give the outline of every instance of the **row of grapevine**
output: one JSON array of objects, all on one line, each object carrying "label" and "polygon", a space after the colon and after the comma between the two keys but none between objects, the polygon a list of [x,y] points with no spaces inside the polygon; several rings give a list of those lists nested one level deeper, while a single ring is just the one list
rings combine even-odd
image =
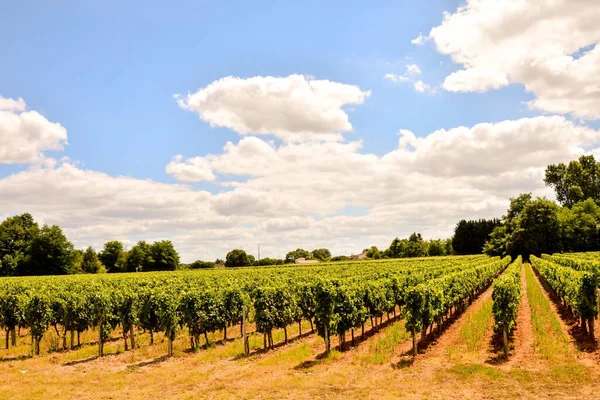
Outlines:
[{"label": "row of grapevine", "polygon": [[595,273],[587,271],[579,271],[570,267],[564,266],[550,260],[531,256],[531,263],[534,268],[555,294],[559,296],[565,305],[572,311],[574,315],[581,319],[581,327],[584,331],[588,331],[588,326],[590,335],[594,340],[594,319],[598,313],[598,304],[597,291],[598,279]]},{"label": "row of grapevine", "polygon": [[474,265],[470,268],[466,268],[461,271],[445,275],[433,280],[416,285],[408,289],[405,296],[405,306],[403,312],[406,319],[406,328],[412,332],[413,342],[413,355],[417,354],[416,332],[421,332],[421,340],[424,341],[427,328],[432,328],[435,322],[440,328],[444,318],[448,316],[452,311],[463,312],[468,303],[473,301],[475,297],[489,285],[492,281],[510,262],[510,256],[501,260],[496,259],[486,263]]},{"label": "row of grapevine", "polygon": [[[103,355],[103,344],[114,330],[120,327],[125,348],[135,348],[135,330],[142,330],[149,333],[153,343],[153,333],[163,332],[169,343],[168,353],[172,355],[172,342],[180,329],[187,329],[191,348],[198,349],[201,335],[208,343],[208,333],[222,331],[226,340],[228,328],[239,324],[243,332],[242,322],[246,316],[256,322],[257,331],[265,336],[265,347],[272,347],[272,329],[283,329],[287,340],[287,326],[304,321],[316,324],[319,334],[326,338],[328,350],[330,335],[338,335],[343,343],[347,331],[360,327],[364,331],[365,322],[392,313],[405,304],[407,292],[412,287],[448,276],[459,275],[464,279],[466,272],[500,261],[481,256],[461,257],[347,264],[343,266],[338,265],[290,268],[281,268],[152,273],[96,276],[12,278],[0,279],[0,325],[6,332],[6,346],[15,340],[15,328],[29,328],[32,337],[33,353],[39,354],[39,343],[50,326],[62,339],[62,349],[73,348],[75,336],[89,329],[97,329],[99,337],[99,355]],[[70,333],[70,344],[66,339]]]},{"label": "row of grapevine", "polygon": [[497,333],[502,332],[503,336],[504,353],[508,356],[508,335],[515,325],[521,296],[521,285],[522,257],[520,256],[512,262],[506,270],[504,274],[495,280],[493,284],[493,291],[492,295],[493,305],[492,309],[494,320],[494,331]]}]

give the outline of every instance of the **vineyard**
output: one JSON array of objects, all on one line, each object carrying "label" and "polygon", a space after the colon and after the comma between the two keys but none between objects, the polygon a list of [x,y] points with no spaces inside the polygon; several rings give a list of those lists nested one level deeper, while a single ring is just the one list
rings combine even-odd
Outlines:
[{"label": "vineyard", "polygon": [[[483,256],[459,256],[380,260],[299,266],[91,275],[4,278],[0,280],[0,325],[4,331],[0,353],[0,362],[16,367],[47,358],[65,357],[64,366],[95,363],[129,354],[140,365],[165,360],[191,360],[199,356],[210,365],[215,362],[215,354],[234,363],[246,361],[258,368],[272,356],[279,367],[287,366],[284,354],[317,352],[313,361],[305,360],[293,368],[329,368],[344,360],[369,364],[405,366],[396,372],[385,370],[382,374],[403,373],[414,377],[422,367],[439,359],[457,366],[474,365],[486,373],[526,358],[523,352],[533,349],[532,358],[557,360],[556,349],[544,347],[544,336],[555,335],[547,340],[557,343],[564,339],[565,353],[558,359],[570,368],[582,367],[570,358],[569,341],[556,316],[558,312],[586,344],[595,343],[594,322],[598,316],[600,256],[597,252],[531,256],[531,267],[519,257],[515,259]],[[531,330],[532,344],[526,344],[527,329]],[[587,354],[596,354],[595,345],[590,346]],[[487,366],[492,359],[500,366]]]}]

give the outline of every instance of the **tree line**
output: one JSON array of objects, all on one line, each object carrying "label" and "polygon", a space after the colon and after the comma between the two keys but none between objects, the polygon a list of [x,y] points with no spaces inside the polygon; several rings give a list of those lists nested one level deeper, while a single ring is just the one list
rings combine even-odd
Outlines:
[{"label": "tree line", "polygon": [[581,157],[566,164],[562,163],[548,166],[545,171],[544,183],[555,191],[557,203],[544,197],[533,198],[531,193],[521,194],[511,199],[506,214],[499,219],[470,221],[462,220],[456,225],[452,242],[454,250],[457,254],[477,254],[483,252],[489,255],[509,255],[515,258],[519,255],[526,257],[532,254],[539,257],[542,253],[600,251],[600,163],[595,160],[593,155]]},{"label": "tree line", "polygon": [[84,250],[75,249],[73,243],[69,241],[59,226],[55,225],[43,225],[41,229],[30,213],[26,213],[7,218],[0,225],[0,276],[59,275],[85,273],[153,271],[174,270],[180,267],[179,256],[172,243],[168,240],[158,241],[151,244],[141,241],[127,251],[121,241],[110,241],[106,243],[101,251],[97,253],[91,246]]}]

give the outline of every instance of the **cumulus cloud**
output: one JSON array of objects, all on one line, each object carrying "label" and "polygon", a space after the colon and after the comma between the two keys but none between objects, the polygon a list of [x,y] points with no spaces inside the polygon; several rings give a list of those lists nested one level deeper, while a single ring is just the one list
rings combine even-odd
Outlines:
[{"label": "cumulus cloud", "polygon": [[286,141],[327,140],[342,140],[341,133],[353,130],[343,106],[351,104],[362,104],[371,93],[356,86],[325,80],[318,80],[302,75],[291,75],[286,77],[259,76],[245,79],[231,76],[215,81],[194,93],[184,96],[176,95],[180,107],[198,113],[203,120],[213,126],[230,128],[240,134],[271,134]]},{"label": "cumulus cloud", "polygon": [[418,81],[413,82],[414,90],[420,93],[433,93],[435,92],[430,85],[426,83],[421,80],[416,80]]},{"label": "cumulus cloud", "polygon": [[200,157],[189,158],[182,162],[184,156],[180,155],[176,155],[166,167],[165,171],[180,181],[189,182],[211,181],[216,178],[210,169],[208,162],[204,159]]},{"label": "cumulus cloud", "polygon": [[440,53],[449,55],[464,68],[451,74],[444,80],[443,89],[456,92],[483,91],[504,87],[512,83],[524,84],[526,90],[534,94],[536,98],[527,104],[532,108],[550,113],[571,114],[582,119],[600,119],[600,34],[600,9],[596,0],[502,0],[468,0],[466,5],[460,7],[453,13],[446,13],[441,24],[431,30],[429,35]]},{"label": "cumulus cloud", "polygon": [[58,123],[52,123],[36,111],[26,111],[26,105],[22,98],[17,100],[0,97],[0,164],[27,163],[35,163],[44,162],[45,158],[42,152],[52,150],[62,150],[67,141],[67,130]]}]

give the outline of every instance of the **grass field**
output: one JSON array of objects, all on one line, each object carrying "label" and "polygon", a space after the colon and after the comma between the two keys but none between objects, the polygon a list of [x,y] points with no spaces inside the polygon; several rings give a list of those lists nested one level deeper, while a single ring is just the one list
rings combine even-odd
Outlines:
[{"label": "grass field", "polygon": [[[220,344],[218,331],[212,339],[215,344],[194,353],[187,351],[188,339],[181,334],[175,342],[175,357],[165,358],[166,343],[159,334],[153,346],[146,335],[139,335],[140,348],[124,353],[121,339],[107,343],[107,357],[95,358],[96,348],[92,342],[70,352],[50,352],[37,357],[18,359],[28,351],[28,337],[21,338],[17,347],[0,351],[2,375],[0,398],[44,399],[49,398],[136,398],[227,399],[334,398],[353,399],[376,398],[568,398],[595,397],[599,373],[594,355],[580,353],[570,342],[570,338],[530,267],[525,265],[526,295],[531,307],[520,309],[519,313],[529,313],[533,328],[528,333],[519,325],[514,334],[515,347],[508,360],[494,362],[490,289],[485,292],[461,315],[449,323],[441,336],[435,335],[430,344],[413,360],[410,356],[411,341],[402,319],[391,321],[359,344],[342,352],[335,350],[325,357],[323,340],[312,334],[305,335],[266,353],[257,350],[262,346],[262,336],[251,335],[252,354],[248,357],[241,356],[244,347],[238,338]],[[283,343],[283,332],[276,331],[273,338],[276,344]],[[88,332],[81,338],[86,342],[95,340],[95,332]],[[297,327],[289,327],[290,338],[297,337]],[[44,347],[57,339],[48,335]]]}]

